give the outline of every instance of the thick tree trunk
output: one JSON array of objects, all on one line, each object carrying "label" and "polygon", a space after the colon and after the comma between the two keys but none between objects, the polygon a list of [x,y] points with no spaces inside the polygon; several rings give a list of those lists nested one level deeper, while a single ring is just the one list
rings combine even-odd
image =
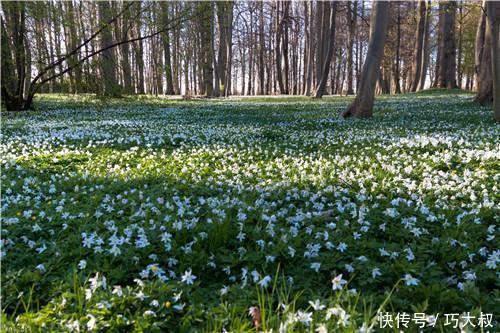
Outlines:
[{"label": "thick tree trunk", "polygon": [[491,56],[493,79],[493,103],[494,119],[498,122],[500,122],[500,2],[488,1],[487,0],[486,5],[488,19],[487,20],[487,28],[491,36]]},{"label": "thick tree trunk", "polygon": [[[133,94],[132,82],[132,78],[131,67],[129,57],[129,44],[125,43],[120,46],[121,55],[122,55],[121,63],[123,79],[123,92],[126,94]],[[129,15],[125,15],[121,21],[121,40],[128,40],[129,36],[128,25],[130,20]]]},{"label": "thick tree trunk", "polygon": [[[26,61],[26,55],[24,43],[24,37],[26,28],[25,24],[26,20],[25,15],[26,11],[24,2],[3,2],[2,8],[8,20],[7,23],[1,18],[1,57],[2,72],[1,79],[1,97],[8,111],[15,111],[24,110],[32,106],[25,103],[25,97]],[[9,40],[7,31],[11,32],[10,33],[12,44],[12,49]]]},{"label": "thick tree trunk", "polygon": [[439,32],[441,36],[440,49],[438,87],[450,89],[457,88],[456,73],[456,57],[455,28],[456,6],[456,1],[448,1],[443,4],[443,23]]},{"label": "thick tree trunk", "polygon": [[491,55],[492,42],[490,29],[487,29],[486,0],[483,0],[481,15],[476,34],[475,55],[476,86],[477,93],[474,100],[474,101],[482,105],[490,104],[493,100],[493,77]]},{"label": "thick tree trunk", "polygon": [[330,27],[328,35],[329,37],[328,50],[326,58],[323,65],[323,68],[319,84],[315,92],[315,98],[321,98],[325,92],[325,90],[331,63],[335,46],[334,44],[335,38],[336,20],[336,16],[337,2],[333,0],[330,4],[331,6],[329,22]]},{"label": "thick tree trunk", "polygon": [[344,118],[351,117],[356,117],[360,118],[371,117],[373,113],[373,108],[375,88],[380,69],[381,62],[385,43],[388,20],[388,14],[389,2],[385,1],[374,1],[372,7],[372,11],[370,23],[370,34],[367,55],[363,67],[360,80],[359,88],[355,99],[348,109],[344,111],[342,115]]},{"label": "thick tree trunk", "polygon": [[[103,84],[101,93],[105,96],[120,96],[120,89],[117,82],[116,73],[116,65],[113,47],[104,51],[100,55],[100,62]],[[101,25],[106,25],[112,18],[110,5],[108,1],[98,1],[99,15],[99,20]],[[100,47],[105,48],[113,44],[113,40],[111,28],[109,25],[108,27],[104,28],[101,34]]]}]

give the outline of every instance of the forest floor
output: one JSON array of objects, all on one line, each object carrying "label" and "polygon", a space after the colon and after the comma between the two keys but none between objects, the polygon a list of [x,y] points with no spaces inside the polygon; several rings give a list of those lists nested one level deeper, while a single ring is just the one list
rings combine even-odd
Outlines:
[{"label": "forest floor", "polygon": [[[261,312],[255,321],[264,332],[363,332],[388,330],[389,325],[410,325],[406,332],[418,331],[417,324],[448,332],[464,321],[491,331],[498,329],[499,200],[500,126],[492,121],[492,110],[472,104],[470,93],[437,91],[377,98],[373,120],[343,120],[338,117],[351,98],[327,97],[318,101],[303,97],[273,97],[190,100],[152,98],[96,99],[92,96],[42,95],[36,101],[37,111],[2,115],[1,167],[2,217],[2,320],[5,331],[47,331],[244,332],[253,330],[251,312]],[[492,328],[487,326],[487,314],[493,314]],[[444,314],[457,313],[451,322]]]}]

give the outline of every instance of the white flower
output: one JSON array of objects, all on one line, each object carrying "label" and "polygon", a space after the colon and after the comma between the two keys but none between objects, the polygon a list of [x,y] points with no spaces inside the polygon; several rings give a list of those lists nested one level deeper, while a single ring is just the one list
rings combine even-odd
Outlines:
[{"label": "white flower", "polygon": [[332,289],[335,290],[341,290],[342,288],[347,282],[346,280],[342,279],[342,274],[341,274],[332,279]]},{"label": "white flower", "polygon": [[117,285],[115,286],[114,287],[114,288],[112,292],[112,294],[114,294],[120,297],[124,295],[123,294],[122,287],[118,285]]},{"label": "white flower", "polygon": [[308,312],[298,311],[296,315],[296,320],[302,323],[307,326],[309,326],[309,325],[312,320],[312,312]]},{"label": "white flower", "polygon": [[40,264],[36,266],[36,270],[37,269],[42,273],[46,272],[46,268],[45,268],[44,264]]},{"label": "white flower", "polygon": [[229,287],[225,285],[224,284],[223,288],[220,289],[220,294],[222,295],[226,295],[228,293],[229,289]]},{"label": "white flower", "polygon": [[319,333],[328,333],[328,330],[325,324],[318,324],[316,327],[315,331]]},{"label": "white flower", "polygon": [[146,310],[143,315],[144,315],[144,317],[150,316],[155,317],[156,317],[156,313],[154,311],[150,310]]},{"label": "white flower", "polygon": [[404,279],[406,283],[407,286],[417,286],[419,284],[419,280],[416,278],[412,277],[412,275],[410,274],[406,274],[404,277]]},{"label": "white flower", "polygon": [[181,278],[183,283],[187,284],[188,285],[192,285],[196,279],[197,278],[196,276],[192,274],[192,270],[190,269],[186,271],[185,271]]},{"label": "white flower", "polygon": [[80,260],[78,266],[79,269],[81,270],[85,269],[87,264],[86,260]]},{"label": "white flower", "polygon": [[87,329],[91,331],[95,329],[96,327],[96,323],[97,325],[96,318],[92,315],[90,314],[87,316],[91,319],[87,322]]},{"label": "white flower", "polygon": [[381,276],[382,274],[379,268],[378,269],[377,267],[373,269],[372,272],[372,277],[375,278],[378,276]]},{"label": "white flower", "polygon": [[261,287],[266,288],[270,282],[271,281],[271,277],[268,275],[267,275],[257,283],[261,286]]},{"label": "white flower", "polygon": [[321,268],[321,263],[315,262],[313,263],[311,263],[310,268],[314,270],[315,272],[319,272],[320,266]]},{"label": "white flower", "polygon": [[317,299],[313,302],[314,301],[309,301],[309,303],[315,311],[319,311],[325,309],[326,307],[325,305],[321,304],[319,299]]}]

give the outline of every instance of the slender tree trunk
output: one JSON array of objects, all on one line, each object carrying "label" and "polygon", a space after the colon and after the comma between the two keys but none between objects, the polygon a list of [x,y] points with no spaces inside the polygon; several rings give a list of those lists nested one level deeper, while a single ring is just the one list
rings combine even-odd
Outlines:
[{"label": "slender tree trunk", "polygon": [[442,54],[442,38],[443,40],[442,31],[444,30],[443,26],[444,22],[444,13],[446,9],[444,2],[440,2],[439,5],[438,17],[437,36],[437,53],[434,74],[435,72],[434,79],[432,84],[432,88],[438,87],[440,75],[439,76]]},{"label": "slender tree trunk", "polygon": [[397,3],[396,1],[395,6],[397,6],[397,21],[396,44],[396,53],[394,67],[395,67],[393,71],[394,73],[394,79],[395,91],[394,89],[395,94],[400,94],[401,92],[400,79],[400,60],[401,62],[400,56],[401,34],[401,5],[398,1]]},{"label": "slender tree trunk", "polygon": [[314,18],[313,9],[313,2],[311,1],[304,6],[309,6],[309,34],[307,50],[308,57],[307,66],[307,73],[306,77],[305,90],[304,94],[309,97],[311,91],[313,72],[314,47],[313,24],[313,16]]},{"label": "slender tree trunk", "polygon": [[458,6],[459,12],[459,21],[458,42],[458,46],[457,67],[457,75],[458,77],[457,84],[460,89],[462,86],[462,64],[463,42],[463,18],[464,20],[463,13],[463,5],[462,1],[460,1]]},{"label": "slender tree trunk", "polygon": [[315,98],[321,98],[325,92],[326,85],[330,68],[332,58],[335,47],[334,43],[335,39],[336,20],[337,2],[333,0],[330,4],[331,7],[330,11],[329,26],[330,24],[329,32],[328,36],[329,36],[328,50],[326,58],[323,65],[323,69],[321,75],[320,82],[315,92]]},{"label": "slender tree trunk", "polygon": [[425,87],[430,54],[430,30],[431,12],[432,8],[431,5],[431,1],[429,0],[426,5],[425,24],[422,54],[422,67],[420,73],[420,80],[418,90],[423,90]]},{"label": "slender tree trunk", "polygon": [[224,67],[225,73],[224,72],[225,80],[225,87],[224,96],[228,96],[231,95],[232,85],[232,60],[233,54],[232,49],[233,45],[232,41],[233,33],[233,18],[234,2],[230,1],[227,3],[226,14],[225,37],[226,41],[225,42],[226,52],[225,69]]},{"label": "slender tree trunk", "polygon": [[[212,61],[213,71],[213,91],[211,95],[215,97],[219,97],[221,93],[220,80],[221,71],[217,60],[215,42],[215,2],[212,1],[210,11],[211,9],[210,24],[210,52]],[[224,79],[223,88],[225,85],[225,78],[223,73],[222,76]],[[224,40],[225,43],[225,37]]]},{"label": "slender tree trunk", "polygon": [[374,99],[375,87],[379,73],[384,47],[388,22],[388,13],[389,3],[386,1],[374,1],[372,7],[372,11],[370,23],[370,34],[367,55],[364,63],[358,92],[354,101],[348,109],[344,111],[342,115],[344,118],[349,117],[358,117],[363,118],[372,116]]},{"label": "slender tree trunk", "polygon": [[425,0],[420,0],[417,7],[418,17],[417,31],[416,40],[413,59],[413,66],[412,81],[410,89],[411,92],[415,92],[417,89],[420,82],[421,71],[422,67],[423,55],[423,48],[425,32],[426,5]]},{"label": "slender tree trunk", "polygon": [[355,35],[356,31],[357,11],[357,1],[353,1],[351,9],[351,4],[349,1],[347,4],[347,19],[349,26],[347,60],[347,95],[351,95],[354,94],[353,85],[353,52]]},{"label": "slender tree trunk", "polygon": [[264,35],[264,2],[260,0],[259,5],[259,95],[264,95],[265,86],[264,77],[264,50],[265,46]]},{"label": "slender tree trunk", "polygon": [[[168,31],[161,34],[163,44],[164,54],[165,73],[166,79],[166,95],[173,95],[175,94],[173,82],[172,71],[171,55],[170,48],[170,35]],[[162,23],[165,27],[169,22],[169,2],[160,2]]]},{"label": "slender tree trunk", "polygon": [[276,66],[276,71],[279,88],[281,94],[287,94],[283,79],[282,59],[281,48],[283,31],[284,19],[285,21],[284,12],[282,17],[280,14],[280,3],[282,8],[290,3],[284,4],[280,1],[277,2],[276,23],[276,39],[275,44]]}]

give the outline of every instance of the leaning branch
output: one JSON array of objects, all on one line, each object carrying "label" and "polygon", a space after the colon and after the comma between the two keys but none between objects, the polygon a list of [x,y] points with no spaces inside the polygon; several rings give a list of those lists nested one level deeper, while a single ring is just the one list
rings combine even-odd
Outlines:
[{"label": "leaning branch", "polygon": [[87,55],[73,64],[73,65],[58,73],[46,78],[39,82],[35,82],[41,77],[39,76],[34,78],[31,84],[32,89],[31,90],[32,94],[36,93],[39,87],[45,83],[66,73],[72,70],[90,58],[103,52],[109,49],[125,44],[142,40],[147,39],[153,37],[170,30],[175,27],[185,22],[191,18],[185,15],[185,13],[169,23],[166,27],[148,35],[143,36],[117,42],[108,46],[95,51]]},{"label": "leaning branch", "polygon": [[[122,11],[121,11],[95,32],[92,35],[71,51],[50,64],[41,71],[35,77],[32,81],[32,84],[37,83],[35,82],[52,69],[59,65],[72,56],[76,54],[83,47],[89,43],[99,35],[99,33],[109,26],[120,17],[134,4],[131,2],[125,6]],[[42,81],[46,82],[47,80]],[[50,77],[53,78],[55,77]]]}]

